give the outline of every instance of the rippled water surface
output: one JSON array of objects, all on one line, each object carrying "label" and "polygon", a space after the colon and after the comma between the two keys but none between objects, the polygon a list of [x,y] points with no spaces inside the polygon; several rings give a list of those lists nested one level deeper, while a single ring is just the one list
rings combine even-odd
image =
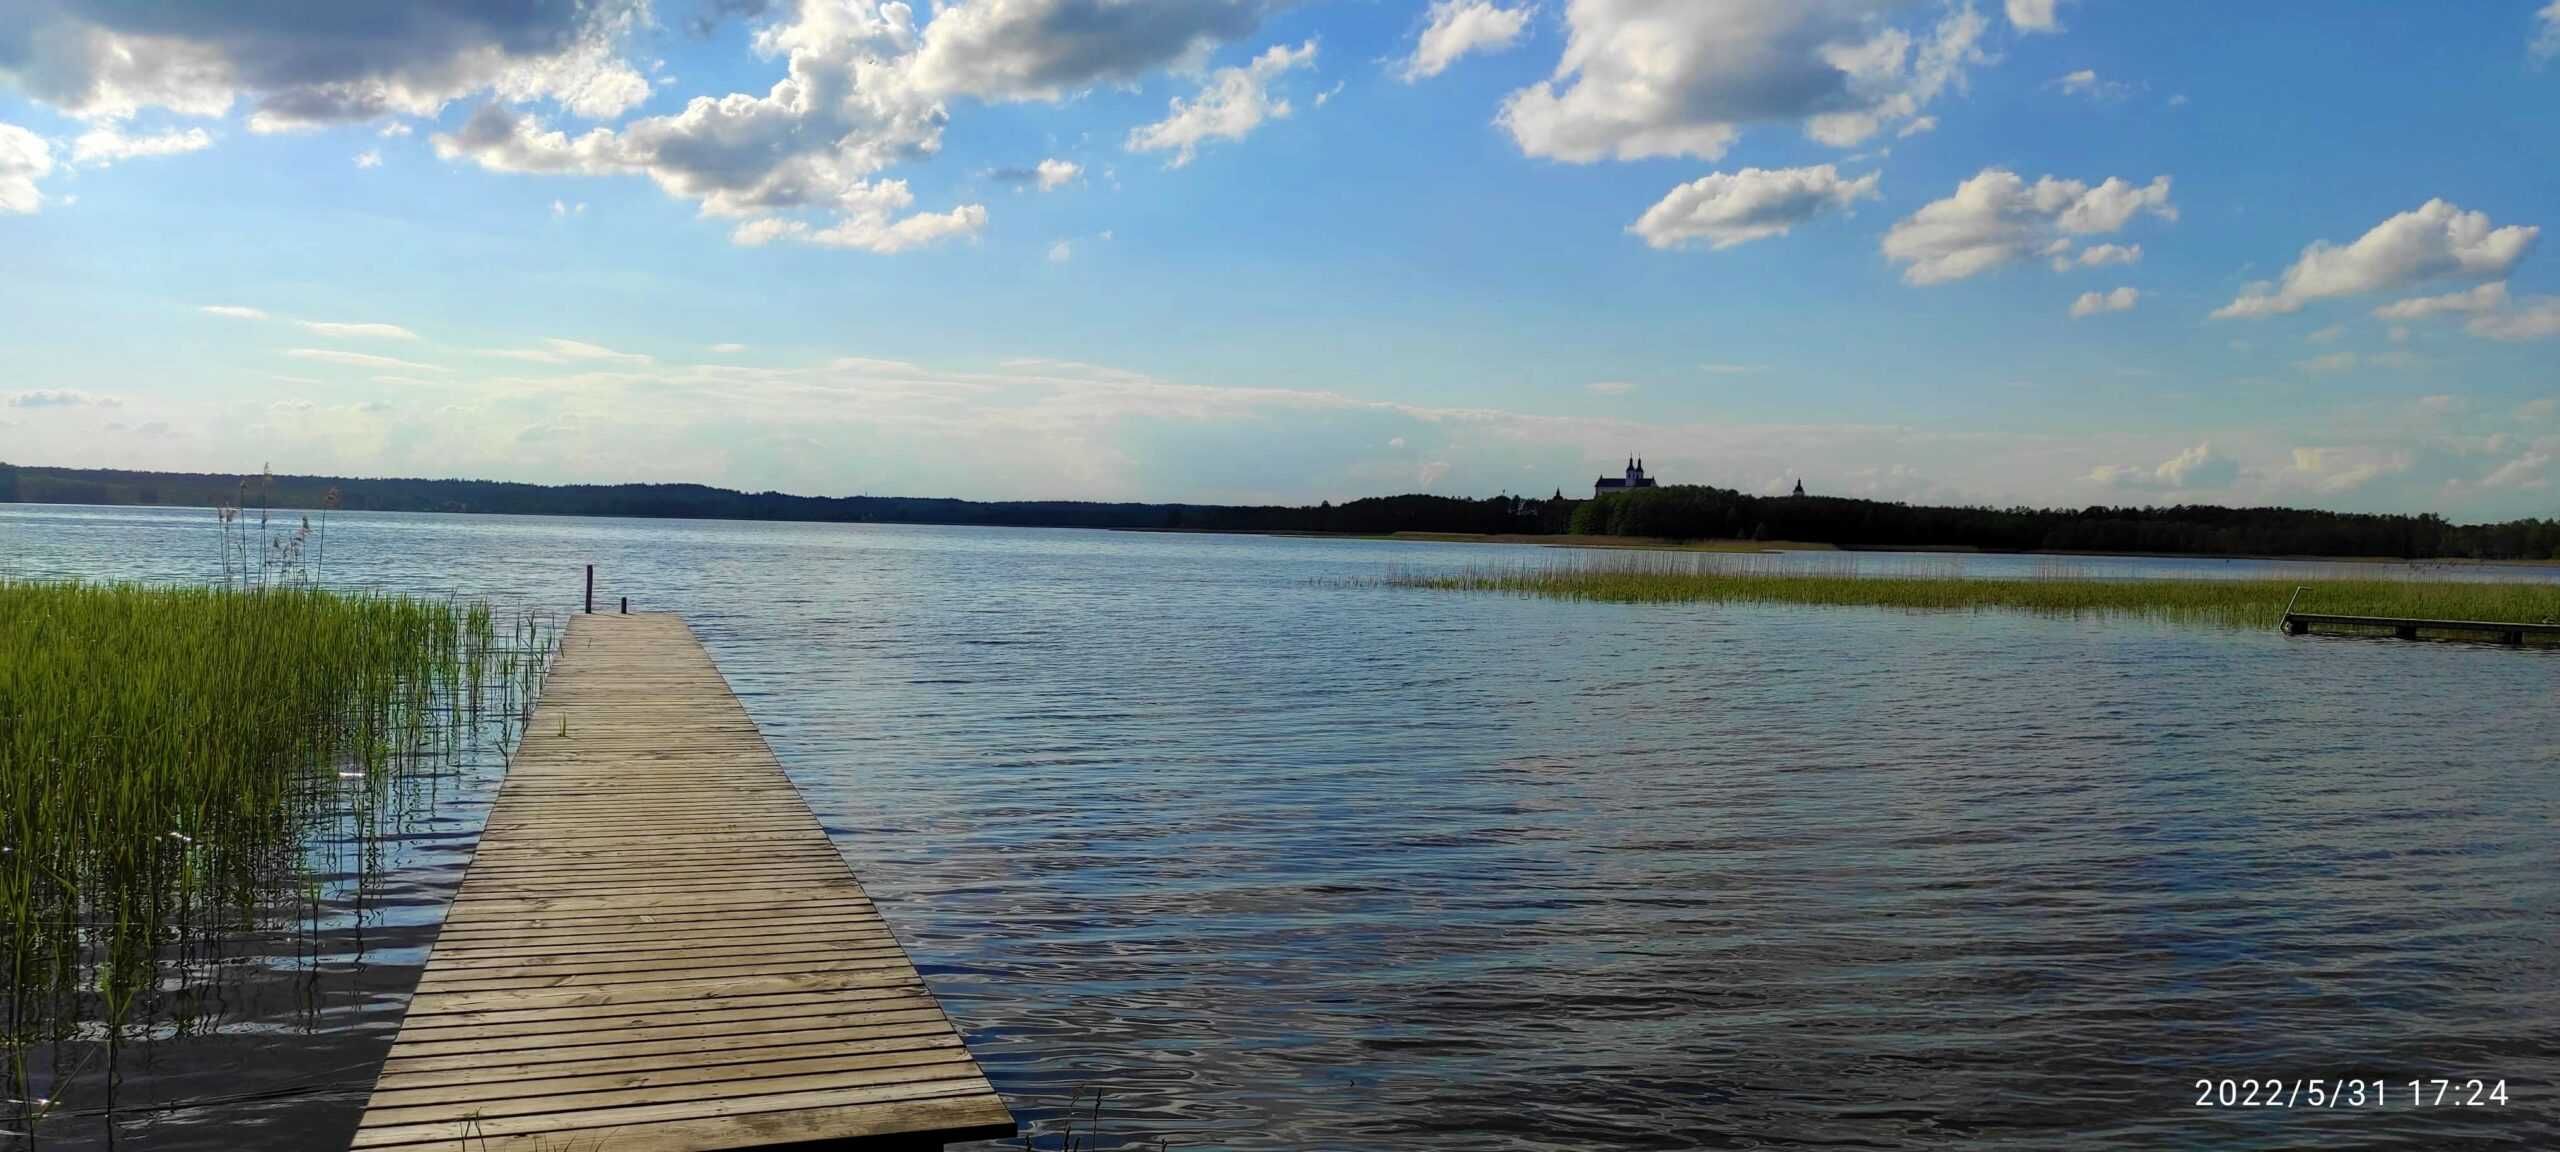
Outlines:
[{"label": "rippled water surface", "polygon": [[[1357,585],[1389,569],[1544,558],[1532,548],[1119,533],[370,515],[335,518],[328,532],[330,581],[568,606],[592,561],[602,601],[687,615],[1019,1114],[1049,1130],[1071,1091],[1103,1088],[1110,1133],[1225,1148],[2553,1148],[2560,1133],[2560,655],[2483,646],[2286,637],[2146,623],[1780,606],[1577,604]],[[417,955],[322,986],[355,1005],[314,1032],[280,1023],[255,1048],[305,1081],[326,1064],[354,1088],[172,1111],[129,1126],[122,1147],[234,1147],[254,1117],[257,1147],[343,1147]],[[209,513],[0,507],[0,575],[207,580],[217,561]],[[2255,1077],[2504,1079],[2506,1107],[2198,1109],[2196,1079]],[[429,921],[457,875],[493,777],[460,781],[436,831],[375,896],[388,922]],[[2281,575],[2282,564],[2073,559],[2084,574]],[[200,1049],[171,1044],[156,1075],[214,1087]],[[2035,570],[2047,561],[1931,558],[1983,574]]]}]

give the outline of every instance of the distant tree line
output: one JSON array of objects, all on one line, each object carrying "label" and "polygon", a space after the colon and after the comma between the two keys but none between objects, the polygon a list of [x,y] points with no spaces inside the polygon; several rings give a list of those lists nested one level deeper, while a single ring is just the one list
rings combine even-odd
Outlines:
[{"label": "distant tree line", "polygon": [[343,510],[1166,530],[1385,534],[1403,531],[1454,533],[1562,533],[1573,502],[1405,495],[1303,507],[1052,501],[980,501],[899,497],[808,497],[769,491],[750,493],[693,484],[545,485],[470,480],[374,479],[282,475],[253,476],[0,466],[0,502],[213,507],[232,505],[316,510],[333,490]]},{"label": "distant tree line", "polygon": [[1578,504],[1570,519],[1570,532],[1582,534],[1702,539],[1753,539],[1827,544],[1850,548],[1963,547],[1987,550],[2417,558],[2560,559],[2560,520],[2530,519],[2475,525],[2453,524],[2436,515],[2379,515],[2282,508],[2232,508],[2204,505],[2060,509],[1923,506],[1867,500],[1818,497],[1763,497],[1703,486],[1676,486],[1606,494]]},{"label": "distant tree line", "polygon": [[2372,515],[2293,509],[2200,506],[2057,509],[1924,506],[1829,497],[1761,497],[1711,487],[1677,486],[1605,494],[1593,499],[1403,495],[1306,506],[960,500],[898,497],[812,497],[685,484],[541,485],[485,481],[168,473],[0,465],[0,502],[214,507],[225,504],[316,510],[334,490],[342,510],[1379,535],[1403,532],[1771,540],[1860,548],[1958,547],[1988,550],[2427,558],[2560,559],[2560,519],[2460,525],[2434,515]]}]

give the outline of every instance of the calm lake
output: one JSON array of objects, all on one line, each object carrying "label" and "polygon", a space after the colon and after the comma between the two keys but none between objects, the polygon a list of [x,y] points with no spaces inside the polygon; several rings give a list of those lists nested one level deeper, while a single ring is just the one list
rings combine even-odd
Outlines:
[{"label": "calm lake", "polygon": [[[1232,1149],[1849,1147],[1982,1149],[2560,1147],[2560,653],[2004,615],[1735,605],[1601,605],[1364,586],[1391,569],[1554,559],[1535,547],[1056,531],[347,514],[327,527],[326,582],[571,609],[594,562],[598,601],[686,615],[1018,1114],[1047,1126],[1077,1091],[1103,1090],[1106,1139]],[[128,1048],[113,1100],[77,1100],[44,1127],[44,1147],[343,1149],[501,772],[493,761],[456,774],[418,817],[382,834],[383,881],[329,906],[324,946],[293,957],[243,942],[241,994],[216,1034]],[[0,506],[0,577],[211,581],[220,538],[210,511]],[[2505,1107],[2199,1108],[2198,1079],[2503,1079]],[[2267,562],[1866,556],[1801,562],[2208,576],[2283,573]],[[2560,579],[2550,568],[2453,568],[2463,578]]]}]

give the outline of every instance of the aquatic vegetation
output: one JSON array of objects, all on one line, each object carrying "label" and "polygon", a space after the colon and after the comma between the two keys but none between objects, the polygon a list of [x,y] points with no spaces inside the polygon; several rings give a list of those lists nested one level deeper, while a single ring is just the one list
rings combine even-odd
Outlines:
[{"label": "aquatic vegetation", "polygon": [[363,825],[397,810],[405,786],[449,757],[483,717],[518,723],[546,664],[552,628],[532,616],[502,626],[485,605],[285,586],[190,588],[0,583],[0,932],[0,1047],[9,1061],[11,1096],[29,1102],[30,1051],[38,1046],[189,1028],[195,997],[172,994],[165,969],[173,957],[201,956],[204,937],[255,929],[312,902],[301,852],[309,828],[323,819],[351,818]]},{"label": "aquatic vegetation", "polygon": [[2348,564],[2315,579],[2093,578],[2060,564],[2029,578],[1969,578],[1952,563],[1886,574],[1858,573],[1845,563],[1829,568],[1721,558],[1646,555],[1519,565],[1477,566],[1453,572],[1398,570],[1384,579],[1391,586],[1622,603],[1748,602],[1879,607],[1923,611],[2005,610],[2044,614],[2137,617],[2236,628],[2275,628],[2299,588],[2298,609],[2305,612],[2529,623],[2560,620],[2560,586],[2546,583],[2390,579],[2357,575]]}]

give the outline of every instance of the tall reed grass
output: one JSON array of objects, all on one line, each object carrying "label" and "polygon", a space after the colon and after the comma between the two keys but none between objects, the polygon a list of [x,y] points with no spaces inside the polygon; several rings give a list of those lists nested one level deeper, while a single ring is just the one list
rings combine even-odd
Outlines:
[{"label": "tall reed grass", "polygon": [[2349,569],[2311,579],[2096,578],[2061,564],[2030,577],[1969,578],[1953,562],[1885,574],[1860,573],[1846,563],[1814,567],[1713,557],[1631,556],[1605,559],[1472,567],[1457,571],[1397,570],[1383,581],[1390,586],[1619,603],[1747,602],[1878,607],[1922,611],[2014,611],[2043,614],[2133,617],[2236,628],[2275,628],[2297,588],[2303,589],[2297,609],[2305,612],[2529,623],[2560,621],[2560,586],[2544,583],[2390,579],[2356,575]]},{"label": "tall reed grass", "polygon": [[164,959],[199,953],[203,936],[253,928],[276,907],[302,905],[301,844],[317,813],[351,811],[368,820],[406,778],[442,762],[483,708],[519,710],[536,688],[551,641],[542,621],[522,617],[502,628],[486,605],[322,590],[306,586],[184,588],[0,582],[0,932],[1,1049],[5,1049],[21,1117],[40,1108],[28,1084],[30,1048],[73,1039],[103,1040],[109,1047],[158,1016]]}]

